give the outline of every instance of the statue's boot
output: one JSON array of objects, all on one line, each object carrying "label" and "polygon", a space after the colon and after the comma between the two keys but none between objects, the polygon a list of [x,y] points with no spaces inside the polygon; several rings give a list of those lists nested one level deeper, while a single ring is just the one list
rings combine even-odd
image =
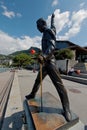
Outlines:
[{"label": "statue's boot", "polygon": [[25,96],[26,99],[29,100],[35,98],[35,94],[31,93],[30,94]]},{"label": "statue's boot", "polygon": [[72,119],[71,110],[70,112],[69,106],[65,105],[67,106],[64,106],[64,113],[63,114],[65,118],[69,123]]}]

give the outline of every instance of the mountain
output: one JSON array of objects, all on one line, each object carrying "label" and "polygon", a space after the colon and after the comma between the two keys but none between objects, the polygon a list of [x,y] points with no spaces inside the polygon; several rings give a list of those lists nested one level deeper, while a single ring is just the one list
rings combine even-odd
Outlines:
[{"label": "mountain", "polygon": [[8,57],[7,56],[2,54],[0,54],[0,59],[4,59]]},{"label": "mountain", "polygon": [[36,53],[40,52],[40,49],[36,47],[30,47],[29,49],[25,50],[17,51],[8,55],[9,56],[13,56],[23,53],[30,54],[30,53],[33,48],[36,52]]}]

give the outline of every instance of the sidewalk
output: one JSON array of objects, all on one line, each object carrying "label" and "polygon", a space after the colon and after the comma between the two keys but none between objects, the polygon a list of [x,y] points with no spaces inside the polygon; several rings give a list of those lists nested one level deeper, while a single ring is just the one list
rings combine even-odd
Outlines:
[{"label": "sidewalk", "polygon": [[14,77],[14,73],[10,73],[9,71],[1,73],[0,74],[0,129],[2,126],[2,124],[4,116],[5,113],[8,100],[10,91],[12,86],[12,84]]},{"label": "sidewalk", "polygon": [[[35,80],[37,75],[37,71],[36,73],[33,73],[33,71],[21,70],[23,71],[19,71],[18,76],[20,88],[21,91],[22,101],[24,100],[25,96],[26,95],[30,93]],[[57,99],[58,97],[58,95],[56,91],[54,86],[50,80],[48,76],[44,79],[43,84],[43,92],[47,92],[47,91],[54,95]],[[69,90],[71,87],[70,85],[73,83],[70,81],[71,82],[67,81],[65,82],[64,83],[66,88],[66,86],[70,86]],[[81,126],[84,127],[84,125],[80,120],[80,125],[77,126],[79,127],[78,129],[77,128],[75,129],[74,130],[83,130],[83,128],[80,129],[80,127]],[[71,100],[72,101],[74,93],[72,93],[72,92],[68,90]],[[72,104],[73,108],[76,109],[77,108],[78,110],[78,107],[73,106],[73,102]],[[78,96],[76,97],[80,96],[79,95],[75,93],[75,96],[74,97]],[[76,82],[75,85],[74,84],[73,82],[74,87],[75,86],[75,89],[77,84]],[[79,87],[84,85],[80,85],[80,86],[78,84],[77,89]],[[40,90],[36,93],[39,94],[40,94]],[[75,98],[74,101],[75,103]],[[76,103],[77,105],[77,102]]]},{"label": "sidewalk", "polygon": [[[23,112],[23,105],[22,107],[23,103],[24,97],[26,94],[27,91],[28,93],[30,88],[30,91],[32,87],[31,86],[33,83],[37,74],[37,73],[38,72],[34,73],[31,71],[23,70],[21,70],[17,73],[16,71],[13,84],[12,89],[11,91],[9,100],[8,105],[6,112],[4,121],[3,125],[2,130],[23,130],[23,126],[22,128],[23,123],[21,117],[21,116]],[[76,123],[78,124],[69,130],[84,130],[84,125],[80,120],[79,123]],[[45,85],[43,87],[45,91],[47,91],[52,83],[49,81],[48,76],[45,80],[45,83],[44,81]],[[54,93],[56,93],[54,89],[54,87],[52,87],[52,91],[51,89],[52,93],[56,94]]]},{"label": "sidewalk", "polygon": [[22,103],[21,99],[20,90],[19,86],[17,73],[15,72],[14,80],[13,83],[9,99],[6,112],[4,119],[3,126],[2,125],[2,130],[12,130],[10,129],[15,130],[22,130],[22,126],[23,122],[22,123],[21,115],[23,111]]}]

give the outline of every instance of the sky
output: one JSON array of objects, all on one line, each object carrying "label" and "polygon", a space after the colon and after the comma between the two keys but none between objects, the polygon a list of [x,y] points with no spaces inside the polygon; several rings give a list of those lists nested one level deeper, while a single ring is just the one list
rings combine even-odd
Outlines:
[{"label": "sky", "polygon": [[26,50],[33,46],[36,47],[41,48],[41,43],[42,33],[40,33],[37,29],[36,25],[36,21],[40,18],[44,18],[47,22],[48,27],[50,27],[50,19],[53,12],[55,14],[55,18],[54,20],[57,32],[56,37],[57,40],[67,40],[76,44],[82,47],[83,47],[87,46],[87,0],[0,0],[0,54],[4,54],[7,55],[12,53],[16,51],[25,50]]}]

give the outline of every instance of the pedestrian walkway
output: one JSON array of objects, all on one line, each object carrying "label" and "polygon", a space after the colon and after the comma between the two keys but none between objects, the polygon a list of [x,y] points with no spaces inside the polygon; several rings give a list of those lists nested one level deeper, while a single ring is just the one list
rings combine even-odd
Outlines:
[{"label": "pedestrian walkway", "polygon": [[[14,81],[12,87],[9,99],[8,105],[5,116],[3,125],[2,130],[23,130],[23,123],[21,117],[21,116],[23,112],[23,102],[26,94],[28,94],[31,90],[37,74],[37,73],[38,72],[34,73],[31,71],[23,70],[19,70],[19,71],[15,73]],[[51,81],[49,80],[48,75],[45,80],[43,82],[43,90],[44,92],[49,91],[53,94],[58,98],[57,96],[58,96],[55,89],[54,88]],[[84,125],[80,120],[79,122],[76,127],[75,125],[74,128],[75,129],[71,128],[70,130],[83,130],[84,126]],[[68,90],[71,102],[72,100],[73,102],[73,95],[75,94],[74,98],[75,97],[76,99],[76,94],[74,93],[72,94],[70,90],[69,92],[70,87]],[[64,80],[65,87],[67,84],[68,88],[72,83],[67,83],[69,82]],[[78,84],[77,88],[79,86]],[[38,94],[40,93],[39,91]],[[75,103],[75,98],[74,101]],[[74,107],[73,104],[72,106]],[[73,84],[74,86],[74,83]],[[75,84],[76,86],[76,83]],[[84,92],[84,89],[83,90]]]},{"label": "pedestrian walkway", "polygon": [[22,102],[21,99],[20,90],[19,86],[17,73],[15,73],[15,75],[11,91],[7,107],[6,113],[4,118],[3,127],[2,125],[2,130],[12,130],[10,129],[15,130],[23,130],[22,127],[23,124],[21,116],[23,112]]},{"label": "pedestrian walkway", "polygon": [[10,91],[11,89],[14,76],[14,75],[13,71],[11,74],[9,71],[7,72],[0,73],[0,127],[2,127],[3,118],[5,113],[8,100]]},{"label": "pedestrian walkway", "polygon": [[[18,75],[20,90],[21,90],[22,102],[24,100],[25,96],[26,95],[30,93],[32,89],[33,85],[37,75],[37,71],[36,73],[33,73],[33,71],[29,71],[24,70],[20,71],[19,71]],[[44,79],[42,86],[43,92],[49,92],[57,98],[58,98],[59,100],[58,95],[54,86],[48,76]],[[83,124],[80,120],[80,123],[82,124],[78,125],[78,128],[74,128],[74,130],[83,130],[84,125]],[[73,100],[74,100],[74,103],[75,101],[75,99],[74,99],[73,99],[73,95],[75,94],[73,93],[72,92],[68,90],[69,94],[71,97],[70,97],[72,101],[73,102]],[[67,86],[71,87],[72,82],[70,81],[68,85],[68,81],[66,81],[65,83],[64,81],[65,88]],[[40,94],[40,90],[36,93],[39,94]],[[73,106],[73,103],[72,103],[73,108],[75,109],[75,106]],[[78,85],[76,82],[74,88],[76,85],[77,84]],[[75,95],[74,97],[76,97],[76,92]],[[78,93],[77,96],[79,96]],[[82,126],[82,128],[79,127]],[[74,83],[73,84],[74,86]]]}]

